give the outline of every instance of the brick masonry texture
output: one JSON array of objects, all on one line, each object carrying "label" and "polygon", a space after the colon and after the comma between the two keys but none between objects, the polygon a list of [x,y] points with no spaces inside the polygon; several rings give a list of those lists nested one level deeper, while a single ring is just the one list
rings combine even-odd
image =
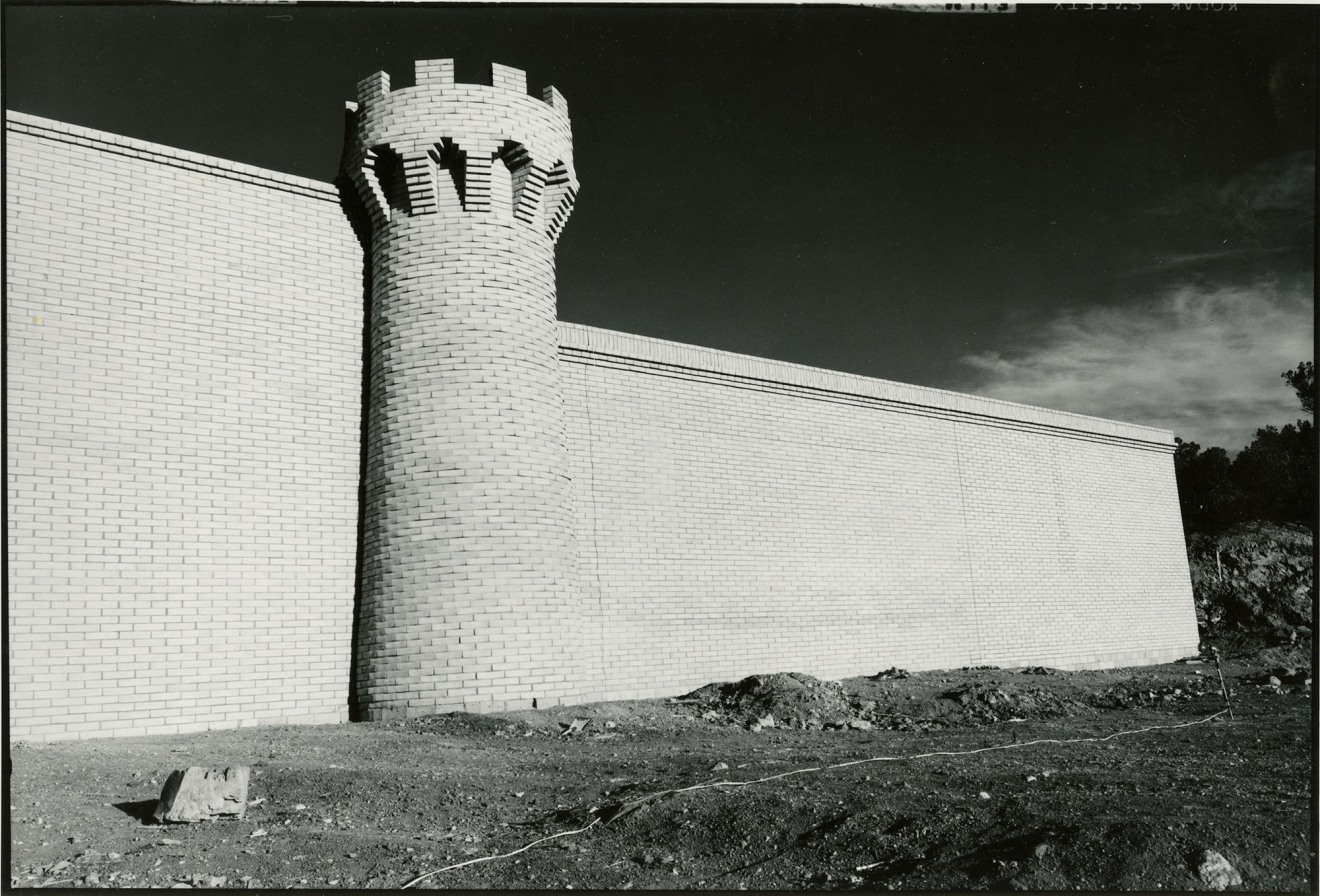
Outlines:
[{"label": "brick masonry texture", "polygon": [[339,721],[346,717],[357,536],[362,334],[362,254],[332,187],[10,112],[6,121],[9,724],[14,739],[47,739],[177,732],[260,723]]},{"label": "brick masonry texture", "polygon": [[869,673],[894,665],[918,670],[969,665],[1099,667],[1167,661],[1197,652],[1197,639],[1168,432],[726,353],[570,324],[560,324],[579,549],[579,573],[592,650],[584,688],[593,700],[666,695],[757,672],[795,670],[829,678]]},{"label": "brick masonry texture", "polygon": [[417,62],[415,87],[392,91],[384,72],[363,81],[350,113],[343,172],[370,220],[372,280],[363,568],[354,700],[361,717],[375,719],[461,709],[544,706],[580,700],[578,656],[583,645],[556,322],[553,242],[572,204],[572,190],[544,188],[548,184],[573,185],[570,126],[563,102],[551,88],[542,100],[528,96],[522,72],[494,65],[490,85],[455,84],[451,62]]},{"label": "brick masonry texture", "polygon": [[417,62],[414,87],[394,89],[383,72],[359,85],[337,187],[25,115],[6,114],[10,736],[30,740],[190,731],[245,724],[342,721],[352,703],[365,719],[661,695],[758,672],[801,671],[825,677],[978,664],[1099,667],[1164,661],[1196,652],[1197,636],[1167,431],[687,346],[556,321],[553,249],[577,195],[567,103],[552,87],[533,98],[520,71],[493,65],[489,85],[455,84],[449,60]]}]

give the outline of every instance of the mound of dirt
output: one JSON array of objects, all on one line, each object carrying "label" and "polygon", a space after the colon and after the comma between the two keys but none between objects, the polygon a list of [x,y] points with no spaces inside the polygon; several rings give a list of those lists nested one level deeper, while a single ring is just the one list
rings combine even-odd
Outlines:
[{"label": "mound of dirt", "polygon": [[401,720],[390,724],[394,726],[413,733],[493,735],[499,737],[523,736],[533,731],[532,727],[498,715],[487,715],[464,712],[452,712]]},{"label": "mound of dirt", "polygon": [[685,702],[697,703],[703,717],[713,721],[728,721],[749,726],[771,716],[776,726],[818,728],[838,720],[855,718],[856,712],[839,682],[822,681],[806,674],[793,672],[749,676],[735,683],[711,683],[679,699]]},{"label": "mound of dirt", "polygon": [[1063,717],[1089,712],[1090,708],[1083,702],[1054,693],[1044,688],[974,682],[961,685],[941,694],[941,699],[956,703],[961,714],[973,722],[990,723],[1010,720],[1041,719]]},{"label": "mound of dirt", "polygon": [[1126,709],[1142,707],[1167,707],[1209,694],[1219,694],[1217,681],[1206,678],[1186,681],[1179,684],[1160,684],[1144,679],[1134,679],[1117,683],[1092,696],[1090,702],[1096,707],[1102,709]]},{"label": "mound of dirt", "polygon": [[1197,534],[1190,541],[1188,552],[1198,620],[1204,638],[1234,651],[1267,643],[1294,643],[1311,635],[1314,538],[1310,530],[1303,525],[1248,522],[1214,535]]}]

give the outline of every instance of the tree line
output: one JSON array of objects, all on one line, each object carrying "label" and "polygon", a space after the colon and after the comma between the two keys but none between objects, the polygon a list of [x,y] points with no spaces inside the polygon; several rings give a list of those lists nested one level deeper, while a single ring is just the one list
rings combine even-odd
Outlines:
[{"label": "tree line", "polygon": [[[1174,462],[1185,533],[1214,533],[1240,522],[1252,520],[1304,523],[1317,530],[1317,439],[1313,421],[1302,418],[1279,429],[1271,425],[1258,430],[1252,442],[1231,459],[1222,447],[1201,448],[1197,443],[1176,439]],[[1303,411],[1314,416],[1316,391],[1313,362],[1307,361],[1280,375],[1296,393]]]}]

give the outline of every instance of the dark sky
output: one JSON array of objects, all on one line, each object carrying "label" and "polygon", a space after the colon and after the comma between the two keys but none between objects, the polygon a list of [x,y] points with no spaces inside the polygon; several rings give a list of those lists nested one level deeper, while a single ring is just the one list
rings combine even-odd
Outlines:
[{"label": "dark sky", "polygon": [[230,5],[22,6],[5,5],[6,107],[326,181],[335,175],[343,132],[343,106],[359,79],[383,68],[398,87],[412,83],[412,59],[455,58],[460,81],[480,81],[491,61],[524,68],[533,92],[553,83],[569,100],[582,192],[558,249],[560,317],[567,320],[807,364],[1147,423],[1234,451],[1262,424],[1287,422],[1299,413],[1278,372],[1312,356],[1317,8],[1238,6],[1235,11],[1021,7],[1011,14],[921,13],[862,7]]}]

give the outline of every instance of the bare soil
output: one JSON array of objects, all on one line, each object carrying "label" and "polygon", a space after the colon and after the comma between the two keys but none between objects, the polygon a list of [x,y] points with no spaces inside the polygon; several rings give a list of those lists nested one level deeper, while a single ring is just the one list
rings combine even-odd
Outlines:
[{"label": "bare soil", "polygon": [[[896,669],[835,683],[782,672],[708,686],[683,697],[480,716],[458,713],[392,723],[226,730],[191,735],[11,745],[9,875],[14,887],[398,888],[448,865],[512,852],[539,839],[574,830],[514,855],[440,872],[415,883],[418,888],[1063,890],[1072,889],[1206,890],[1197,868],[1204,849],[1221,852],[1244,880],[1235,890],[1315,891],[1312,654],[1307,644],[1224,662],[1235,717],[1201,721],[1225,708],[1214,665],[1205,661],[1099,672],[976,669],[908,674]],[[162,785],[173,768],[252,766],[251,805],[244,819],[163,827],[150,819]]]},{"label": "bare soil", "polygon": [[1187,548],[1198,621],[1203,637],[1228,653],[1270,644],[1284,644],[1311,637],[1314,614],[1314,535],[1305,525],[1257,521],[1242,523],[1216,534],[1192,534]]}]

